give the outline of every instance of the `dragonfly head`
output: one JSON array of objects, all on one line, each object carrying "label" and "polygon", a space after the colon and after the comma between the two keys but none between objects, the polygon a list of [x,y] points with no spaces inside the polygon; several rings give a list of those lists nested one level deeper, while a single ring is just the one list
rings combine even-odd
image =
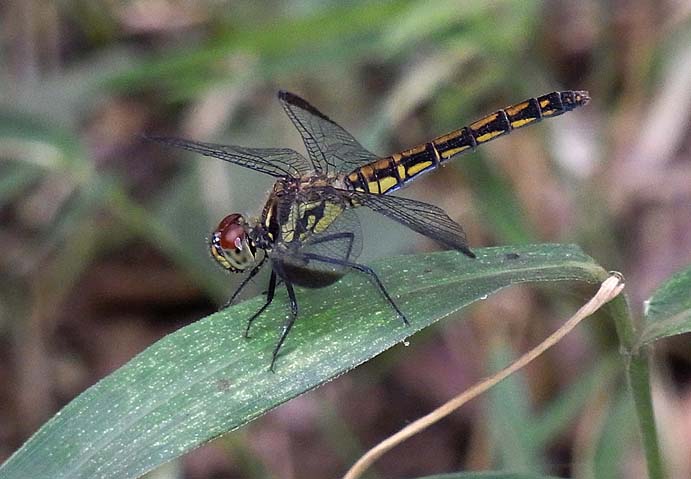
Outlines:
[{"label": "dragonfly head", "polygon": [[256,253],[257,249],[255,243],[249,236],[249,226],[245,219],[242,215],[236,213],[226,216],[219,224],[212,234],[210,240],[210,250],[213,257],[223,268],[232,272],[243,272],[255,263]]}]

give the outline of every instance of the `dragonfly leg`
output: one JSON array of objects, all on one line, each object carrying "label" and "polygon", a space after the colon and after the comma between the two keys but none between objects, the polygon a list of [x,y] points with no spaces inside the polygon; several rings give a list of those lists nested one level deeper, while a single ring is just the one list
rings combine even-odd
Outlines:
[{"label": "dragonfly leg", "polygon": [[250,272],[248,276],[244,279],[240,285],[235,291],[229,300],[222,305],[220,309],[224,309],[232,305],[239,294],[252,279],[260,270],[263,266],[266,260],[267,256],[265,254],[260,261]]},{"label": "dragonfly leg", "polygon": [[292,328],[298,313],[298,308],[297,299],[292,284],[285,280],[285,285],[288,293],[291,309],[291,313],[283,326],[279,340],[273,351],[270,370],[275,373],[274,367],[278,354],[287,336]]},{"label": "dragonfly leg", "polygon": [[[283,280],[282,279],[278,279],[276,283],[276,287],[278,287],[282,285],[283,284]],[[268,289],[261,292],[262,295],[267,295],[268,293]]]},{"label": "dragonfly leg", "polygon": [[248,320],[244,336],[249,339],[249,332],[251,325],[256,318],[272,303],[274,297],[276,285],[276,273],[272,271],[270,279],[268,288],[266,301],[264,305],[254,314]]},{"label": "dragonfly leg", "polygon": [[324,262],[325,263],[338,265],[351,268],[361,272],[367,274],[371,280],[375,283],[385,298],[393,308],[406,326],[410,326],[409,322],[388,293],[375,271],[368,266],[344,260],[322,256],[311,253],[304,253],[303,256],[307,259]]}]

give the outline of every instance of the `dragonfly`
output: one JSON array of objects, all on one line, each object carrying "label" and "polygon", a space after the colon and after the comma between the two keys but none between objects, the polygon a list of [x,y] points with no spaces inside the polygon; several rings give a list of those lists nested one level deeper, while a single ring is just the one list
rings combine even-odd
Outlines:
[{"label": "dragonfly", "polygon": [[299,310],[295,287],[320,288],[330,286],[351,271],[366,275],[403,323],[409,325],[408,320],[373,269],[357,261],[362,245],[362,235],[356,209],[362,207],[370,209],[471,258],[475,258],[462,227],[439,207],[412,199],[388,195],[458,156],[476,149],[479,145],[546,118],[555,117],[587,104],[590,98],[588,91],[554,91],[499,110],[461,128],[390,156],[381,157],[364,148],[350,133],[298,95],[280,90],[277,98],[304,141],[307,157],[289,148],[255,148],[202,142],[170,137],[147,137],[162,144],[226,161],[277,178],[259,217],[250,218],[238,213],[230,214],[222,219],[209,238],[209,248],[212,256],[223,269],[235,273],[248,273],[224,307],[233,304],[244,287],[269,263],[271,270],[265,302],[247,321],[245,336],[249,338],[250,326],[273,302],[277,287],[281,284],[286,287],[290,309],[272,353],[270,368],[273,372],[279,353],[295,322]]}]

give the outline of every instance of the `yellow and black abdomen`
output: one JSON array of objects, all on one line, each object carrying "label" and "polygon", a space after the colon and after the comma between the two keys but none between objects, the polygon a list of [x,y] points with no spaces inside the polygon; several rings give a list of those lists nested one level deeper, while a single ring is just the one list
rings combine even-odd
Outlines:
[{"label": "yellow and black abdomen", "polygon": [[536,98],[532,98],[493,113],[464,127],[439,137],[431,141],[360,167],[350,173],[346,177],[349,187],[357,191],[363,191],[378,194],[383,194],[396,190],[423,173],[431,171],[457,155],[473,150],[478,146],[521,127],[537,122],[544,118],[557,116],[586,104],[590,100],[586,91],[563,91],[550,93]]}]

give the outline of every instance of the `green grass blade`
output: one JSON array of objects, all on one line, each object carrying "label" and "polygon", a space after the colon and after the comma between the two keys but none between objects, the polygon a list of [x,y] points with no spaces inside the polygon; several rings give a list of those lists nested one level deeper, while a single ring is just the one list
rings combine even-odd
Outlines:
[{"label": "green grass blade", "polygon": [[[529,389],[522,370],[504,380],[489,391],[487,406],[488,426],[491,433],[491,442],[494,452],[498,459],[496,463],[503,469],[526,471],[542,470],[543,462],[540,452],[534,439],[530,434],[530,427],[533,421],[529,398]],[[493,371],[498,370],[515,361],[516,357],[509,344],[505,341],[495,340],[490,356],[490,361]]]},{"label": "green grass blade", "polygon": [[[337,64],[356,53],[362,54],[369,45],[372,34],[380,32],[382,24],[394,21],[410,2],[404,0],[359,3],[354,5],[336,4],[332,7],[316,9],[316,13],[303,16],[289,16],[261,24],[252,24],[244,28],[239,27],[229,28],[218,37],[202,45],[196,45],[186,49],[176,48],[161,57],[143,62],[138,66],[114,76],[107,82],[108,86],[129,91],[143,87],[159,89],[186,83],[188,92],[191,92],[190,85],[208,86],[208,80],[228,81],[228,68],[218,69],[223,60],[237,53],[257,55],[268,70],[297,71],[303,72],[305,68],[314,68],[315,58],[318,63]],[[333,54],[327,57],[321,54],[325,47]],[[352,48],[354,42],[359,48]]]},{"label": "green grass blade", "polygon": [[613,391],[613,397],[606,411],[605,420],[601,433],[594,444],[590,445],[591,458],[587,461],[592,468],[592,476],[601,479],[616,479],[625,475],[627,459],[627,454],[631,447],[631,439],[636,432],[635,423],[635,412],[631,398],[627,391],[623,390]]},{"label": "green grass blade", "polygon": [[614,375],[621,372],[621,359],[612,355],[602,357],[594,364],[591,370],[585,372],[548,404],[543,412],[534,417],[529,436],[539,449],[545,450],[558,439],[559,435],[565,432],[575,419],[603,386],[609,384]]},{"label": "green grass blade", "polygon": [[645,323],[638,344],[643,345],[648,344],[665,337],[691,332],[691,266],[673,276],[658,289],[648,301],[645,313]]},{"label": "green grass blade", "polygon": [[0,470],[0,478],[128,478],[137,476],[253,419],[284,402],[342,374],[442,318],[511,284],[540,281],[601,281],[608,273],[573,245],[534,245],[526,246],[478,249],[475,261],[453,251],[385,259],[372,264],[411,321],[411,327],[404,327],[367,279],[353,273],[327,289],[297,292],[302,313],[278,360],[275,374],[268,371],[270,356],[287,309],[285,295],[278,295],[272,307],[256,321],[251,340],[243,337],[246,319],[262,304],[259,297],[209,316],[164,338],[78,397],[40,429]]},{"label": "green grass blade", "polygon": [[515,244],[525,244],[533,241],[538,236],[532,231],[526,216],[520,207],[521,203],[517,198],[508,181],[489,167],[485,160],[465,162],[462,166],[463,170],[471,185],[474,195],[479,199],[478,203],[482,209],[483,218],[486,218],[494,233],[504,242]]}]

